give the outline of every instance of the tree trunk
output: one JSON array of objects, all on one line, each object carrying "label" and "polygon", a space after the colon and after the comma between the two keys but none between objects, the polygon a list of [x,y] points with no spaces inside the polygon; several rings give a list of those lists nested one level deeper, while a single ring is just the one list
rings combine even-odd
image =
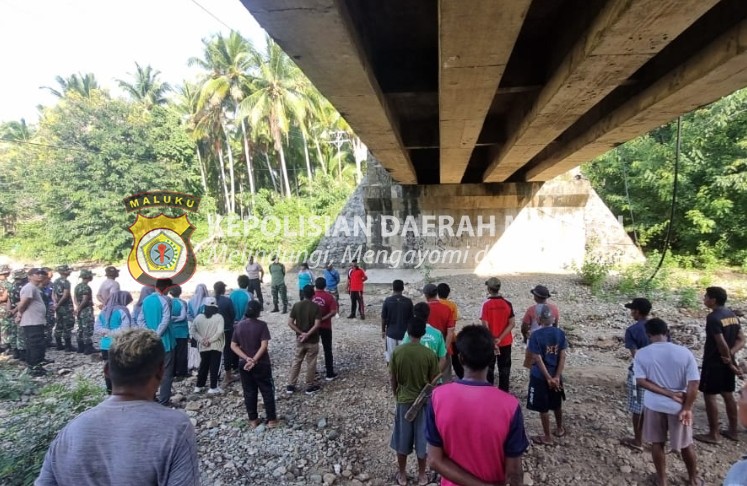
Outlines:
[{"label": "tree trunk", "polygon": [[228,188],[226,182],[226,177],[224,163],[223,150],[221,146],[219,141],[217,144],[219,159],[220,172],[219,173],[223,189],[225,210],[226,210],[226,214],[231,213]]},{"label": "tree trunk", "polygon": [[307,136],[306,138],[305,130],[301,130],[303,141],[304,149],[308,180],[311,182],[312,178],[312,172],[309,154]]},{"label": "tree trunk", "polygon": [[285,159],[284,150],[282,144],[281,136],[277,127],[273,127],[273,131],[272,129],[275,148],[279,156],[284,188],[285,194],[286,197],[290,197],[291,193],[286,163]]},{"label": "tree trunk", "polygon": [[229,163],[230,189],[230,211],[235,213],[235,186],[234,163],[232,150],[230,146],[230,140],[224,123],[220,123],[226,140]]},{"label": "tree trunk", "polygon": [[200,171],[202,184],[205,195],[208,195],[208,189],[207,182],[206,173],[201,154],[199,144],[196,144],[195,149],[196,147],[196,154],[198,159],[198,163]]},{"label": "tree trunk", "polygon": [[322,168],[323,173],[328,174],[328,171],[327,166],[320,148],[320,144],[318,138],[315,138],[315,145],[319,163]]},{"label": "tree trunk", "polygon": [[264,155],[268,171],[275,191],[281,193],[281,192],[278,187],[275,177],[274,172],[272,169],[267,151],[264,151]]},{"label": "tree trunk", "polygon": [[256,192],[254,179],[253,174],[253,170],[252,161],[250,153],[245,120],[242,119],[242,130],[243,134],[245,155],[246,159],[247,173],[249,181],[251,198],[251,202],[252,206],[251,211],[253,213],[255,202],[255,192]]}]

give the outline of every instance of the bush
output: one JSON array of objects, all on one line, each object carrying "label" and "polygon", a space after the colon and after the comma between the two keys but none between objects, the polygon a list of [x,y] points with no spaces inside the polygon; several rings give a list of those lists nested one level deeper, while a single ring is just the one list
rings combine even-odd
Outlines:
[{"label": "bush", "polygon": [[14,409],[3,425],[3,440],[0,444],[0,483],[11,486],[21,486],[32,485],[39,473],[48,447],[57,434],[69,421],[82,412],[98,404],[104,398],[105,393],[102,387],[87,380],[81,380],[76,382],[71,389],[62,384],[57,383],[45,386],[32,404]]},{"label": "bush", "polygon": [[23,395],[28,395],[34,392],[36,384],[29,375],[24,371],[17,375],[14,370],[0,370],[0,400],[17,400]]}]

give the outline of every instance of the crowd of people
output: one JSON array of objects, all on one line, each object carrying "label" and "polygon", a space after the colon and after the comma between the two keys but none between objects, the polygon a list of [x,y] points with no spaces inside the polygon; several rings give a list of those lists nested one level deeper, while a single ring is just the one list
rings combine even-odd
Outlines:
[{"label": "crowd of people", "polygon": [[[240,380],[250,427],[259,427],[258,398],[262,395],[267,429],[279,426],[267,323],[260,318],[264,308],[261,286],[265,270],[251,259],[230,294],[225,283],[215,282],[212,294],[200,283],[189,301],[181,300],[182,289],[167,279],[159,279],[154,287],[143,287],[136,302],[130,293],[119,289],[117,268],[106,267],[106,279],[94,297],[90,287],[91,271],[80,271],[80,283],[71,291],[69,266],[57,267],[59,278],[51,282],[51,269],[37,268],[12,272],[0,266],[0,300],[3,310],[3,344],[14,357],[26,361],[32,374],[44,374],[45,348],[91,354],[93,337],[98,335],[106,388],[111,398],[74,420],[54,439],[37,484],[113,484],[113,478],[133,478],[117,484],[199,484],[194,430],[183,414],[155,404],[170,405],[172,382],[191,376],[190,368],[198,367],[194,393],[222,394],[219,384],[222,364],[224,386]],[[424,285],[422,302],[415,303],[404,294],[404,282],[396,279],[381,309],[381,331],[396,411],[390,445],[397,457],[396,483],[407,485],[407,456],[416,452],[418,486],[430,483],[428,466],[440,476],[441,484],[522,484],[522,456],[531,444],[547,447],[566,434],[562,409],[566,394],[563,377],[568,343],[549,289],[541,284],[529,290],[535,302],[523,314],[517,334],[514,307],[500,292],[502,282],[493,276],[486,281],[486,299],[480,309],[479,324],[456,329],[460,314],[447,283]],[[627,379],[627,405],[632,417],[632,437],[621,438],[621,444],[639,452],[650,446],[658,486],[668,484],[666,469],[667,449],[680,452],[692,485],[704,484],[698,473],[694,440],[717,444],[723,439],[738,441],[739,420],[747,427],[747,390],[740,393],[741,418],[735,401],[736,378],[744,374],[735,357],[746,343],[739,319],[726,305],[727,293],[722,287],[707,287],[702,301],[709,310],[701,371],[691,350],[673,343],[666,321],[651,317],[653,304],[642,296],[625,305],[635,322],[625,331],[624,344],[632,356]],[[331,319],[339,314],[339,274],[330,263],[316,279],[306,264],[298,274],[299,300],[291,306],[286,325],[295,333],[295,352],[284,393],[317,393],[316,368],[321,342],[327,381],[335,380]],[[542,432],[530,437],[525,430],[522,406],[511,392],[512,354],[515,335],[524,341],[523,366],[529,370],[526,409],[539,414]],[[364,270],[353,261],[348,271],[349,318],[364,318]],[[126,437],[102,432],[104,426],[116,431],[133,427],[146,435],[168,426],[171,439],[145,448],[131,447]],[[273,312],[288,313],[285,267],[274,258],[270,266]],[[692,435],[693,406],[699,390],[704,395],[708,425],[707,434]],[[746,484],[747,460],[734,465],[725,485]],[[726,405],[728,428],[719,429],[718,396]],[[114,451],[134,450],[114,461],[109,454]],[[86,437],[112,436],[94,446]],[[71,343],[75,319],[78,325],[76,348]],[[94,320],[94,305],[101,311]],[[303,366],[303,387],[298,386]]]}]

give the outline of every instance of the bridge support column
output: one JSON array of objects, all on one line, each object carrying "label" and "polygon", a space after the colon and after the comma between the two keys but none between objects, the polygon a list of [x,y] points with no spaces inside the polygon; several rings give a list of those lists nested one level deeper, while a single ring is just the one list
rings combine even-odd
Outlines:
[{"label": "bridge support column", "polygon": [[[642,260],[642,255],[625,232],[623,226],[604,204],[587,181],[570,173],[547,182],[478,184],[400,185],[393,182],[386,172],[373,158],[369,158],[368,174],[342,215],[351,234],[330,236],[321,242],[320,247],[331,250],[338,261],[356,258],[363,261],[367,268],[408,268],[459,269],[485,275],[515,272],[564,272],[575,264],[580,266],[587,250],[604,259],[628,262]],[[359,229],[357,236],[352,234],[353,229]]]}]

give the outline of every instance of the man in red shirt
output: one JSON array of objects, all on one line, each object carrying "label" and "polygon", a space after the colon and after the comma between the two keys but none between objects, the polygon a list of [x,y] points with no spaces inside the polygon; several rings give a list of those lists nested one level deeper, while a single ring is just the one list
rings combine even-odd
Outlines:
[{"label": "man in red shirt", "polygon": [[348,293],[350,294],[351,304],[351,312],[348,318],[350,319],[356,317],[356,309],[358,307],[361,319],[365,319],[365,309],[363,296],[364,284],[367,278],[365,271],[358,266],[356,259],[351,262],[352,266],[348,272]]},{"label": "man in red shirt", "polygon": [[423,293],[430,309],[430,313],[427,322],[433,327],[439,330],[443,335],[447,351],[445,370],[444,369],[443,376],[445,382],[451,381],[452,343],[454,337],[456,320],[453,312],[451,308],[438,299],[438,289],[436,285],[432,284],[426,284],[423,289]]},{"label": "man in red shirt", "polygon": [[494,381],[494,375],[496,363],[498,368],[499,389],[508,392],[509,388],[511,361],[511,349],[513,340],[512,331],[515,325],[513,308],[511,303],[505,299],[499,294],[501,285],[500,279],[491,276],[486,282],[489,295],[487,300],[483,304],[480,318],[483,325],[489,329],[494,339],[494,347],[495,359],[489,366],[487,379],[492,385]]},{"label": "man in red shirt", "polygon": [[323,276],[315,279],[315,293],[311,300],[319,306],[322,317],[321,318],[319,333],[322,343],[324,354],[326,373],[325,381],[332,381],[337,377],[337,373],[334,372],[332,346],[332,318],[337,312],[337,303],[333,295],[326,291],[326,280]]}]

